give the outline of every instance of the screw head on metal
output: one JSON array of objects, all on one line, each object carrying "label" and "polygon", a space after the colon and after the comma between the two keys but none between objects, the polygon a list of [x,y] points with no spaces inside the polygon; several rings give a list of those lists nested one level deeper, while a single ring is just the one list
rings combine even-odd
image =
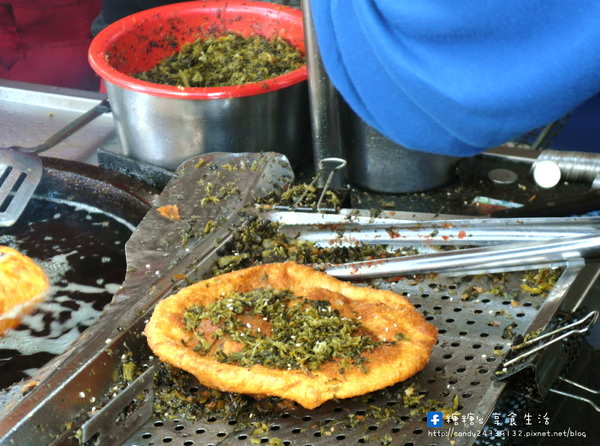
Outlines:
[{"label": "screw head on metal", "polygon": [[513,171],[508,169],[502,168],[496,168],[488,171],[488,178],[493,182],[497,184],[511,184],[518,180],[518,175]]}]

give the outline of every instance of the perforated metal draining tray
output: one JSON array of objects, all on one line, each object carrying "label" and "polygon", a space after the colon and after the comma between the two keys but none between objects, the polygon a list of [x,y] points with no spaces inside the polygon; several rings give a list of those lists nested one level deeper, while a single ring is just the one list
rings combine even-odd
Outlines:
[{"label": "perforated metal draining tray", "polygon": [[[0,445],[151,445],[165,444],[192,445],[241,445],[262,443],[294,445],[351,444],[446,444],[429,437],[424,418],[426,410],[431,407],[457,410],[483,423],[490,413],[505,384],[492,380],[493,372],[507,351],[509,341],[501,336],[508,325],[521,334],[546,326],[577,274],[575,266],[567,268],[548,296],[531,297],[520,288],[523,273],[515,272],[506,275],[500,288],[494,277],[458,278],[403,279],[397,282],[375,281],[374,286],[388,287],[407,296],[439,328],[440,338],[427,367],[408,382],[361,397],[329,403],[311,411],[290,404],[266,410],[256,401],[244,416],[219,418],[215,412],[191,423],[178,416],[152,415],[154,365],[132,382],[119,379],[124,361],[133,360],[139,365],[150,364],[148,347],[141,333],[154,303],[174,290],[182,275],[194,282],[206,274],[224,246],[252,210],[247,206],[251,194],[265,195],[290,179],[290,167],[276,154],[214,154],[188,162],[162,193],[155,206],[178,204],[182,219],[169,221],[153,210],[147,214],[128,243],[128,276],[113,302],[98,321],[62,356],[41,374],[39,383],[14,402],[0,417]],[[237,193],[224,195],[219,201],[204,199],[218,190],[232,190],[235,184]],[[190,381],[185,391],[191,394],[190,405],[200,389],[197,383]],[[455,444],[470,444],[473,436],[456,438]],[[427,247],[432,237],[426,237],[420,244]],[[442,238],[455,241],[465,238],[457,236]],[[444,229],[455,223],[440,222]],[[207,231],[209,221],[215,231]],[[473,431],[482,426],[474,423]],[[317,224],[323,221],[315,215]]]},{"label": "perforated metal draining tray", "polygon": [[[125,446],[134,446],[168,444],[190,446],[274,444],[311,446],[336,444],[449,445],[447,438],[429,436],[426,420],[426,409],[435,401],[434,405],[468,417],[474,424],[460,427],[464,435],[453,439],[455,445],[471,444],[491,413],[505,384],[492,379],[494,372],[509,349],[511,341],[504,336],[509,329],[515,334],[524,334],[545,321],[577,275],[577,269],[566,269],[548,296],[533,296],[522,290],[523,272],[489,276],[412,278],[393,282],[377,281],[372,284],[405,295],[438,328],[440,336],[427,367],[408,382],[360,397],[328,403],[314,410],[306,410],[298,406],[261,415],[258,410],[242,417],[221,419],[215,415],[194,422],[181,418],[154,416],[125,442]],[[423,396],[420,404],[414,404],[407,392]],[[199,386],[191,380],[189,389],[193,393]],[[458,407],[452,408],[457,399]],[[462,298],[477,295],[468,300]]]}]

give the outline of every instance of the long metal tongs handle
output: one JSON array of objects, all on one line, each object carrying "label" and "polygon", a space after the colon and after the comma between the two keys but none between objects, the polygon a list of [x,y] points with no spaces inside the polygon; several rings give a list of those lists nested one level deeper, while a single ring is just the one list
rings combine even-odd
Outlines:
[{"label": "long metal tongs handle", "polygon": [[52,135],[47,140],[36,146],[28,148],[15,147],[17,150],[30,153],[40,153],[53,147],[63,141],[77,131],[101,115],[111,111],[108,99],[106,98],[79,117],[72,121]]},{"label": "long metal tongs handle", "polygon": [[576,321],[552,331],[524,342],[512,347],[513,351],[521,350],[536,345],[536,346],[515,357],[510,360],[503,363],[503,367],[506,368],[539,351],[574,334],[584,334],[594,325],[597,320],[599,315],[599,311],[592,311],[582,318]]},{"label": "long metal tongs handle", "polygon": [[[600,407],[593,401],[589,398],[579,395],[572,393],[559,390],[554,388],[550,388],[549,391],[560,395],[581,401],[586,403],[590,405],[595,411],[600,413]],[[571,385],[585,392],[589,393],[593,395],[600,395],[600,390],[593,389],[563,377],[559,377],[559,380]]]},{"label": "long metal tongs handle", "polygon": [[335,277],[343,279],[365,279],[434,272],[441,273],[449,273],[472,274],[510,271],[563,265],[569,262],[580,262],[584,259],[589,259],[600,254],[600,235],[584,235],[575,237],[538,242],[509,244],[486,247],[400,257],[393,257],[385,259],[353,262],[325,267],[325,272]]}]

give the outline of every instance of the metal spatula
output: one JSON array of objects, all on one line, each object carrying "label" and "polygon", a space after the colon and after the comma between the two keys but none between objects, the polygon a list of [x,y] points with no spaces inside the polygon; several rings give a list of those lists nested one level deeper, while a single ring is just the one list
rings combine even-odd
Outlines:
[{"label": "metal spatula", "polygon": [[42,177],[43,168],[41,159],[37,154],[53,147],[96,118],[110,110],[109,101],[105,99],[91,109],[58,131],[38,146],[28,148],[16,146],[0,147],[0,226],[12,226],[20,216],[33,194]]}]

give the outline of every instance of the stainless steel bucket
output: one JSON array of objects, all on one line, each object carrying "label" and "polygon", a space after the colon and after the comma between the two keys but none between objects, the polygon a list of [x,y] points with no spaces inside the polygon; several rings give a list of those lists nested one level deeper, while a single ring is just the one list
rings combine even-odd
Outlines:
[{"label": "stainless steel bucket", "polygon": [[304,158],[310,158],[310,128],[306,82],[258,95],[224,99],[192,100],[160,97],[125,89],[107,82],[106,87],[110,101],[118,134],[125,155],[168,169],[174,169],[185,160],[193,156],[210,152],[246,152],[273,151],[285,154],[292,164],[297,165]]},{"label": "stainless steel bucket", "polygon": [[348,180],[352,183],[374,191],[388,193],[405,193],[429,190],[447,184],[454,176],[455,166],[460,158],[410,150],[392,141],[364,122],[345,103],[341,105],[342,112],[340,116],[342,142],[348,164]]}]

